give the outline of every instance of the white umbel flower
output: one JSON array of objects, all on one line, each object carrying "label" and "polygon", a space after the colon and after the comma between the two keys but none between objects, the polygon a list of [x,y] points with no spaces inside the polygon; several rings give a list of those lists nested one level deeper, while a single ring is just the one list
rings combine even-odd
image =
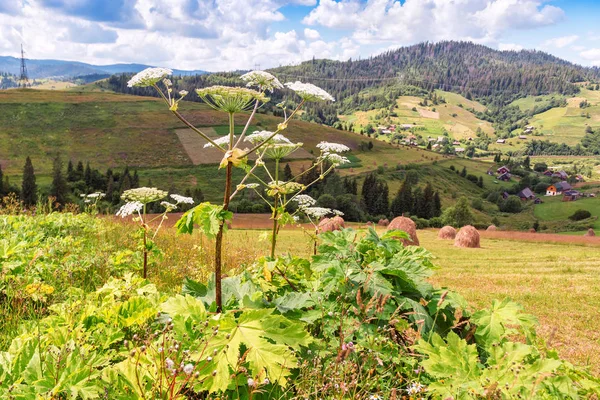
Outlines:
[{"label": "white umbel flower", "polygon": [[133,202],[137,201],[143,204],[147,204],[156,201],[161,200],[167,197],[168,192],[154,188],[145,187],[136,188],[127,190],[121,195],[122,199],[129,202]]},{"label": "white umbel flower", "polygon": [[316,200],[310,196],[305,194],[301,194],[296,196],[293,200],[299,204],[297,205],[301,208],[310,207],[316,204]]},{"label": "white umbel flower", "polygon": [[332,213],[332,210],[328,208],[318,207],[307,207],[302,209],[302,213],[303,211],[307,216],[319,219],[328,215]]},{"label": "white umbel flower", "polygon": [[322,158],[326,160],[335,166],[337,166],[350,163],[351,161],[346,157],[333,153],[327,153],[323,154]]},{"label": "white umbel flower", "polygon": [[[244,140],[253,144],[257,144],[262,142],[271,136],[275,132],[268,131],[256,131],[246,137]],[[274,137],[269,140],[269,143],[282,144],[292,144],[292,142],[284,136],[280,134],[276,134]]]},{"label": "white umbel flower", "polygon": [[[218,146],[223,147],[223,145],[229,145],[229,136],[227,135],[228,136],[223,136],[219,138],[213,140]],[[207,148],[214,147],[212,143],[209,142],[204,145],[204,148]],[[235,140],[235,135],[234,138]]]},{"label": "white umbel flower", "polygon": [[272,92],[275,89],[283,89],[284,86],[281,83],[277,78],[268,72],[256,70],[247,73],[241,76],[241,79],[247,82],[247,87],[256,86],[263,90],[268,90]]},{"label": "white umbel flower", "polygon": [[190,204],[194,204],[194,202],[193,198],[189,197],[182,196],[178,194],[171,194],[170,197],[174,200],[175,200],[177,204],[181,203]]},{"label": "white umbel flower", "polygon": [[187,375],[191,375],[194,370],[194,366],[191,364],[186,364],[183,368],[183,372]]},{"label": "white umbel flower", "polygon": [[322,141],[315,147],[319,148],[322,152],[327,153],[340,153],[350,151],[350,148],[344,144],[334,143]]},{"label": "white umbel flower", "polygon": [[172,203],[170,203],[166,201],[162,201],[160,204],[165,208],[167,212],[172,211],[176,209],[177,209],[177,205]]},{"label": "white umbel flower", "polygon": [[151,86],[155,84],[167,76],[172,74],[172,70],[167,68],[147,68],[132,77],[128,82],[128,87],[146,87]]},{"label": "white umbel flower", "polygon": [[305,101],[336,101],[329,93],[313,84],[297,81],[295,82],[289,82],[284,85],[295,92]]},{"label": "white umbel flower", "polygon": [[127,217],[135,213],[140,211],[143,207],[142,203],[138,201],[134,201],[132,202],[128,202],[120,208],[116,214],[116,216],[121,216],[119,217],[123,218]]}]

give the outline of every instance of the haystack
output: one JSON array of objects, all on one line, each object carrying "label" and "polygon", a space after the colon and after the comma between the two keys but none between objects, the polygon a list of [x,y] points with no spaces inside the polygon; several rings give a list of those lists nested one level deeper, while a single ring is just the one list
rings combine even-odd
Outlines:
[{"label": "haystack", "polygon": [[337,215],[330,219],[335,226],[335,230],[339,230],[345,227],[345,223],[344,219],[340,216]]},{"label": "haystack", "polygon": [[371,221],[367,221],[366,225],[369,227],[372,227],[373,226],[373,222]]},{"label": "haystack", "polygon": [[443,226],[445,227],[441,228],[438,234],[438,239],[446,239],[451,240],[455,239],[456,235],[457,234],[456,229],[451,226]]},{"label": "haystack", "polygon": [[480,248],[480,235],[476,228],[470,225],[466,225],[460,229],[456,236],[454,245],[457,247],[468,248]]},{"label": "haystack", "polygon": [[529,233],[536,233],[536,230],[534,228],[530,228],[529,231]]},{"label": "haystack", "polygon": [[393,219],[389,224],[387,228],[389,232],[389,230],[400,230],[405,232],[409,235],[410,239],[400,239],[401,242],[406,246],[412,245],[419,246],[419,240],[417,236],[416,229],[416,225],[414,221],[409,218],[400,216]]},{"label": "haystack", "polygon": [[497,229],[498,228],[494,225],[491,225],[485,230],[490,231],[496,231]]},{"label": "haystack", "polygon": [[595,237],[596,235],[593,229],[591,228],[583,235],[586,237]]},{"label": "haystack", "polygon": [[386,217],[386,219],[381,219],[378,221],[378,225],[383,227],[387,227],[389,225],[389,221]]}]

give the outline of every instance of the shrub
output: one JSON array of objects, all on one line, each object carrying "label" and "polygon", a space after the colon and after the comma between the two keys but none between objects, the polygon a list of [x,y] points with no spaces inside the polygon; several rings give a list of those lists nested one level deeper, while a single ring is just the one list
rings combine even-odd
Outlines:
[{"label": "shrub", "polygon": [[474,198],[471,203],[472,208],[477,209],[475,210],[482,211],[483,209],[483,203],[482,199],[478,198]]},{"label": "shrub", "polygon": [[520,198],[511,194],[508,198],[501,201],[498,206],[500,211],[510,213],[517,213],[521,212],[522,208],[522,202]]},{"label": "shrub", "polygon": [[475,175],[471,174],[467,174],[466,177],[466,179],[476,184],[478,183],[478,177]]},{"label": "shrub", "polygon": [[570,216],[568,218],[573,221],[578,221],[586,219],[591,217],[592,215],[588,210],[580,209],[578,210],[577,210]]}]

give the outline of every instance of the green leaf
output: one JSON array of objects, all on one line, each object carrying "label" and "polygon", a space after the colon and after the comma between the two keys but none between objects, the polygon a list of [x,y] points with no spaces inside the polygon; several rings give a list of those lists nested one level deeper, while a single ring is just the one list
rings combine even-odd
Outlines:
[{"label": "green leaf", "polygon": [[178,233],[193,233],[194,225],[198,225],[202,232],[210,238],[214,238],[218,232],[221,225],[233,218],[233,214],[229,211],[225,211],[221,205],[214,205],[208,202],[204,202],[184,213],[182,217],[177,221],[176,226]]},{"label": "green leaf", "polygon": [[535,317],[523,313],[520,305],[507,298],[501,302],[493,299],[492,306],[488,309],[481,310],[473,314],[471,321],[478,326],[475,333],[476,341],[487,347],[499,342],[515,331],[508,325],[519,325],[530,341],[535,334],[534,327],[537,323]]}]

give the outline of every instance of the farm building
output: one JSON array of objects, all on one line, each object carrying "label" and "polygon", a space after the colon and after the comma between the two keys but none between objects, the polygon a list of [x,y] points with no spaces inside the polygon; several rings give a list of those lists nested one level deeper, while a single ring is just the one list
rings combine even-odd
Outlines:
[{"label": "farm building", "polygon": [[461,147],[457,147],[453,150],[455,150],[455,153],[464,153],[465,151],[465,149]]},{"label": "farm building", "polygon": [[500,174],[510,173],[510,169],[508,167],[504,166],[501,167],[496,170],[497,174],[502,175]]},{"label": "farm building", "polygon": [[498,144],[504,144],[506,142],[505,139],[499,139],[495,142]]},{"label": "farm building", "polygon": [[519,139],[526,140],[527,138],[528,137],[524,135],[520,135],[519,138]]},{"label": "farm building", "polygon": [[461,143],[460,141],[456,140],[454,140],[452,144],[455,146],[460,145]]},{"label": "farm building", "polygon": [[571,185],[567,182],[565,181],[561,181],[563,182],[556,183],[549,186],[546,191],[546,196],[553,196],[560,195],[564,192],[572,189]]},{"label": "farm building", "polygon": [[548,170],[544,172],[543,175],[550,177],[552,176],[553,172],[553,171]]},{"label": "farm building", "polygon": [[524,133],[532,133],[535,128],[532,126],[526,126],[524,130]]},{"label": "farm building", "polygon": [[532,200],[536,197],[529,187],[526,187],[517,194],[518,197],[525,201],[526,200]]},{"label": "farm building", "polygon": [[497,179],[503,181],[510,181],[511,177],[511,174],[509,173],[505,173],[498,176]]},{"label": "farm building", "polygon": [[552,175],[553,178],[558,178],[564,181],[567,179],[568,179],[568,174],[564,171],[556,171],[558,172],[554,172]]},{"label": "farm building", "polygon": [[400,127],[403,130],[409,130],[413,128],[415,126],[411,124],[401,124]]},{"label": "farm building", "polygon": [[584,195],[576,190],[567,190],[563,192],[563,197],[562,201],[575,201]]}]

